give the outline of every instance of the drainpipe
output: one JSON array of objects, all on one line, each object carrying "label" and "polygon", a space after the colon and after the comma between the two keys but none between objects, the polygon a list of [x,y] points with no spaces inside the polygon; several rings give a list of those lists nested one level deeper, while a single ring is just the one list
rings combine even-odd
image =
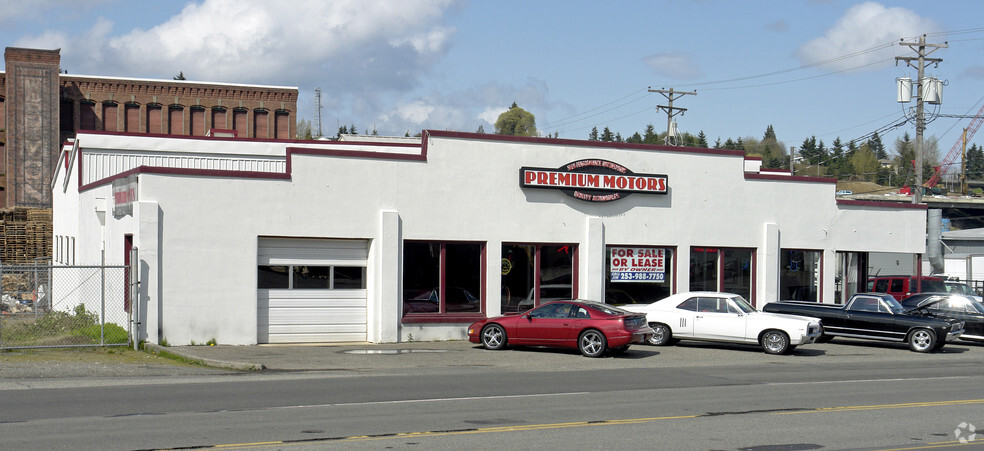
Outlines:
[{"label": "drainpipe", "polygon": [[940,209],[929,209],[927,213],[927,237],[926,256],[930,263],[932,268],[931,274],[941,274],[944,270],[944,262],[942,252],[942,243],[941,239],[942,231],[942,214]]}]

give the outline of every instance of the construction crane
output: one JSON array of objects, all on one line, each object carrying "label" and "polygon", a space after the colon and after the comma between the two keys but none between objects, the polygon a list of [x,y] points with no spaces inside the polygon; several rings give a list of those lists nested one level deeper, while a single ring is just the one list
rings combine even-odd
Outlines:
[{"label": "construction crane", "polygon": [[984,105],[982,107],[965,130],[964,134],[954,145],[946,155],[940,166],[934,167],[934,173],[930,178],[923,186],[931,189],[941,180],[942,173],[946,172],[949,167],[957,156],[961,154],[961,150],[965,142],[969,142],[984,120]]}]

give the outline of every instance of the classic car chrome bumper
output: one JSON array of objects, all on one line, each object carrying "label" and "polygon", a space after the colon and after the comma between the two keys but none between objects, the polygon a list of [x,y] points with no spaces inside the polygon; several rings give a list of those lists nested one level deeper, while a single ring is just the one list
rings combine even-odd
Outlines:
[{"label": "classic car chrome bumper", "polygon": [[949,332],[946,336],[946,341],[948,342],[955,341],[961,336],[964,331],[963,327],[961,329]]}]

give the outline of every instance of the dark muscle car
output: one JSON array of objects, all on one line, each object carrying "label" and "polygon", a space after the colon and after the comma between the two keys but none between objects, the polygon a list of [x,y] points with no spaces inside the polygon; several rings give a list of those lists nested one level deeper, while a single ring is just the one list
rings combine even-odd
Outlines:
[{"label": "dark muscle car", "polygon": [[[984,343],[984,305],[970,296],[951,292],[949,293],[923,293],[914,295],[902,300],[901,304],[907,308],[916,308],[928,304],[927,310],[934,315],[964,322],[964,333],[960,336],[960,340],[980,343]],[[942,297],[942,302],[938,301]]]},{"label": "dark muscle car", "polygon": [[936,316],[929,309],[934,303],[925,303],[914,309],[905,309],[892,295],[884,293],[859,293],[852,296],[845,305],[821,304],[812,302],[790,301],[773,302],[765,305],[762,311],[808,316],[820,318],[823,329],[823,335],[819,341],[826,341],[836,336],[887,341],[906,342],[911,350],[917,352],[928,352],[942,348],[946,342],[955,340],[965,331],[963,322]]}]

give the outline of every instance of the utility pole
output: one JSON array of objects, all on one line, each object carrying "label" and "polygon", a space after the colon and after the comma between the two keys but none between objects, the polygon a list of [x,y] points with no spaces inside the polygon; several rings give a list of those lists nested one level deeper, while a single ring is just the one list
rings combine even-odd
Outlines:
[{"label": "utility pole", "polygon": [[924,78],[924,69],[927,62],[933,64],[937,67],[942,60],[941,58],[927,58],[927,56],[940,48],[948,48],[947,41],[942,44],[926,44],[926,34],[920,36],[918,42],[908,42],[901,40],[900,45],[909,47],[918,55],[914,57],[895,57],[897,65],[899,61],[905,61],[907,65],[918,70],[917,87],[916,126],[916,153],[915,184],[912,202],[916,204],[921,203],[922,199],[923,155],[923,134],[925,127],[924,106],[923,97],[925,93]]},{"label": "utility pole", "polygon": [[682,92],[676,91],[672,88],[668,89],[669,90],[663,89],[655,90],[649,87],[648,92],[656,92],[661,94],[668,99],[668,106],[664,105],[658,105],[657,108],[666,112],[667,114],[667,131],[664,140],[664,144],[669,145],[670,134],[672,119],[675,115],[680,114],[682,115],[687,109],[673,106],[673,101],[685,95],[697,95],[696,91],[688,92]]}]

